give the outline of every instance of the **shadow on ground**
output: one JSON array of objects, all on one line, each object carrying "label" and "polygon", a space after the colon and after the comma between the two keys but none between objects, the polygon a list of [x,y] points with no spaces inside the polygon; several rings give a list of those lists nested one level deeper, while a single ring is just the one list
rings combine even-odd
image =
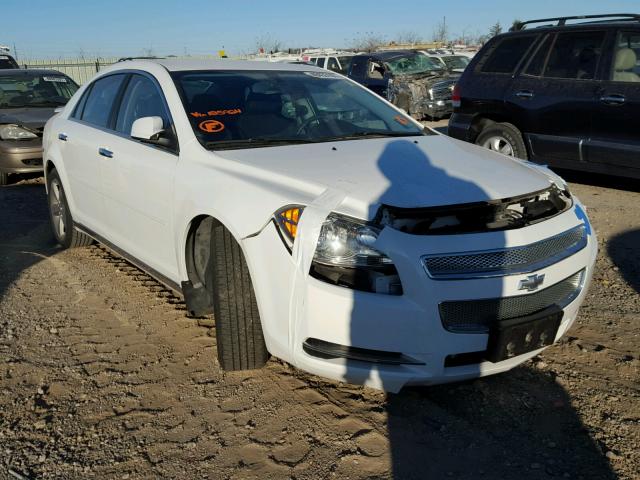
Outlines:
[{"label": "shadow on ground", "polygon": [[640,229],[635,229],[624,232],[617,235],[610,240],[607,246],[607,251],[614,264],[618,267],[623,277],[627,283],[640,294]]}]

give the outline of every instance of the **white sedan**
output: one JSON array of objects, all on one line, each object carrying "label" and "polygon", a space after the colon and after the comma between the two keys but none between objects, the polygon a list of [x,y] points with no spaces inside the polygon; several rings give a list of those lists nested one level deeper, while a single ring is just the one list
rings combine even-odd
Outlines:
[{"label": "white sedan", "polygon": [[597,243],[584,209],[562,180],[546,168],[497,154],[428,130],[389,103],[347,78],[312,66],[230,61],[133,60],[112,65],[82,87],[59,114],[47,123],[44,134],[44,160],[52,226],[57,241],[66,248],[101,242],[183,295],[191,315],[215,315],[219,364],[226,370],[259,368],[273,355],[307,371],[334,379],[397,391],[405,385],[442,383],[502,372],[531,358],[562,336],[574,322],[592,276]]}]

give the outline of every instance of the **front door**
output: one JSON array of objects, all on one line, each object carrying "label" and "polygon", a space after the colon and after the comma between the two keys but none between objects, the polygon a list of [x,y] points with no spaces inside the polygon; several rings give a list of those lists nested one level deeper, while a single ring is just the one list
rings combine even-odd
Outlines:
[{"label": "front door", "polygon": [[592,116],[592,126],[591,139],[588,145],[587,159],[597,170],[619,174],[640,175],[640,31],[623,31],[618,32],[612,54],[611,69],[604,74],[606,79],[602,84]]},{"label": "front door", "polygon": [[174,175],[178,160],[177,150],[143,143],[130,137],[132,124],[138,118],[154,116],[162,117],[165,129],[172,129],[171,116],[158,84],[152,77],[141,74],[133,74],[122,97],[115,123],[115,132],[108,145],[111,156],[109,161],[101,163],[102,189],[104,193],[105,209],[112,242],[159,273],[171,279],[177,278],[177,260],[174,247],[172,218]]}]

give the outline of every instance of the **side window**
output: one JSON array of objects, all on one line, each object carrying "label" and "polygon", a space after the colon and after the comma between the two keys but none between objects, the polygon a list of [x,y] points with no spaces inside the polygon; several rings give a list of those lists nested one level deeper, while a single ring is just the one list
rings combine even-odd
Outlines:
[{"label": "side window", "polygon": [[91,88],[83,110],[81,119],[94,125],[107,128],[115,99],[125,78],[125,74],[109,75],[94,82]]},{"label": "side window", "polygon": [[129,135],[134,121],[143,117],[158,116],[163,119],[164,128],[168,128],[170,124],[169,116],[165,106],[164,100],[158,88],[153,81],[146,77],[141,75],[133,75],[127,86],[126,90],[121,102],[116,122],[116,131]]},{"label": "side window", "polygon": [[539,47],[531,60],[526,68],[525,73],[526,75],[537,76],[541,76],[546,62],[549,54],[549,50],[553,39],[553,35],[547,35],[544,40]]},{"label": "side window", "polygon": [[498,42],[494,48],[489,52],[487,58],[482,61],[481,71],[485,73],[497,73],[512,74],[522,58],[527,52],[535,40],[535,36],[527,36],[517,35],[519,36],[507,37]]},{"label": "side window", "polygon": [[621,32],[618,36],[613,62],[613,66],[610,79],[615,82],[631,82],[636,83],[640,82],[640,33],[636,32]]},{"label": "side window", "polygon": [[364,77],[366,72],[366,68],[367,62],[366,58],[362,57],[356,57],[352,63],[351,72],[352,76],[357,77]]},{"label": "side window", "polygon": [[71,116],[71,118],[80,119],[81,119],[82,115],[86,102],[91,90],[92,86],[90,85],[85,91],[82,96],[78,103],[77,103]]},{"label": "side window", "polygon": [[321,57],[317,59],[317,66],[323,68],[324,68],[325,64],[325,57]]},{"label": "side window", "polygon": [[602,53],[602,47],[606,32],[601,31],[593,32],[574,32],[558,34],[552,47],[544,73],[544,77],[587,80],[595,78],[598,63]]},{"label": "side window", "polygon": [[374,79],[383,79],[384,75],[384,66],[379,62],[373,60],[369,62],[368,77]]},{"label": "side window", "polygon": [[327,69],[336,72],[340,73],[341,71],[340,66],[338,63],[337,59],[334,57],[330,57],[328,60],[327,65]]}]

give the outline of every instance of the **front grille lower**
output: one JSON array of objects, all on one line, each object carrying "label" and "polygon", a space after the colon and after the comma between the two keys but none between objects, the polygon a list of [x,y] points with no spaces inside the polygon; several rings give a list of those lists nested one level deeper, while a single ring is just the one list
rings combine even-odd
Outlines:
[{"label": "front grille lower", "polygon": [[463,253],[428,256],[423,257],[423,264],[429,276],[434,279],[459,279],[509,275],[539,270],[568,257],[583,249],[587,244],[587,234],[583,224],[558,235],[524,246],[492,250],[488,251]]},{"label": "front grille lower", "polygon": [[499,298],[442,302],[439,307],[442,324],[446,330],[456,333],[486,333],[494,323],[507,319],[526,316],[539,312],[553,305],[563,308],[576,299],[582,289],[585,270],[581,270],[569,277],[543,290],[530,294]]},{"label": "front grille lower", "polygon": [[437,82],[431,87],[430,92],[432,100],[447,100],[451,99],[453,87],[457,81],[451,80],[447,81]]}]

